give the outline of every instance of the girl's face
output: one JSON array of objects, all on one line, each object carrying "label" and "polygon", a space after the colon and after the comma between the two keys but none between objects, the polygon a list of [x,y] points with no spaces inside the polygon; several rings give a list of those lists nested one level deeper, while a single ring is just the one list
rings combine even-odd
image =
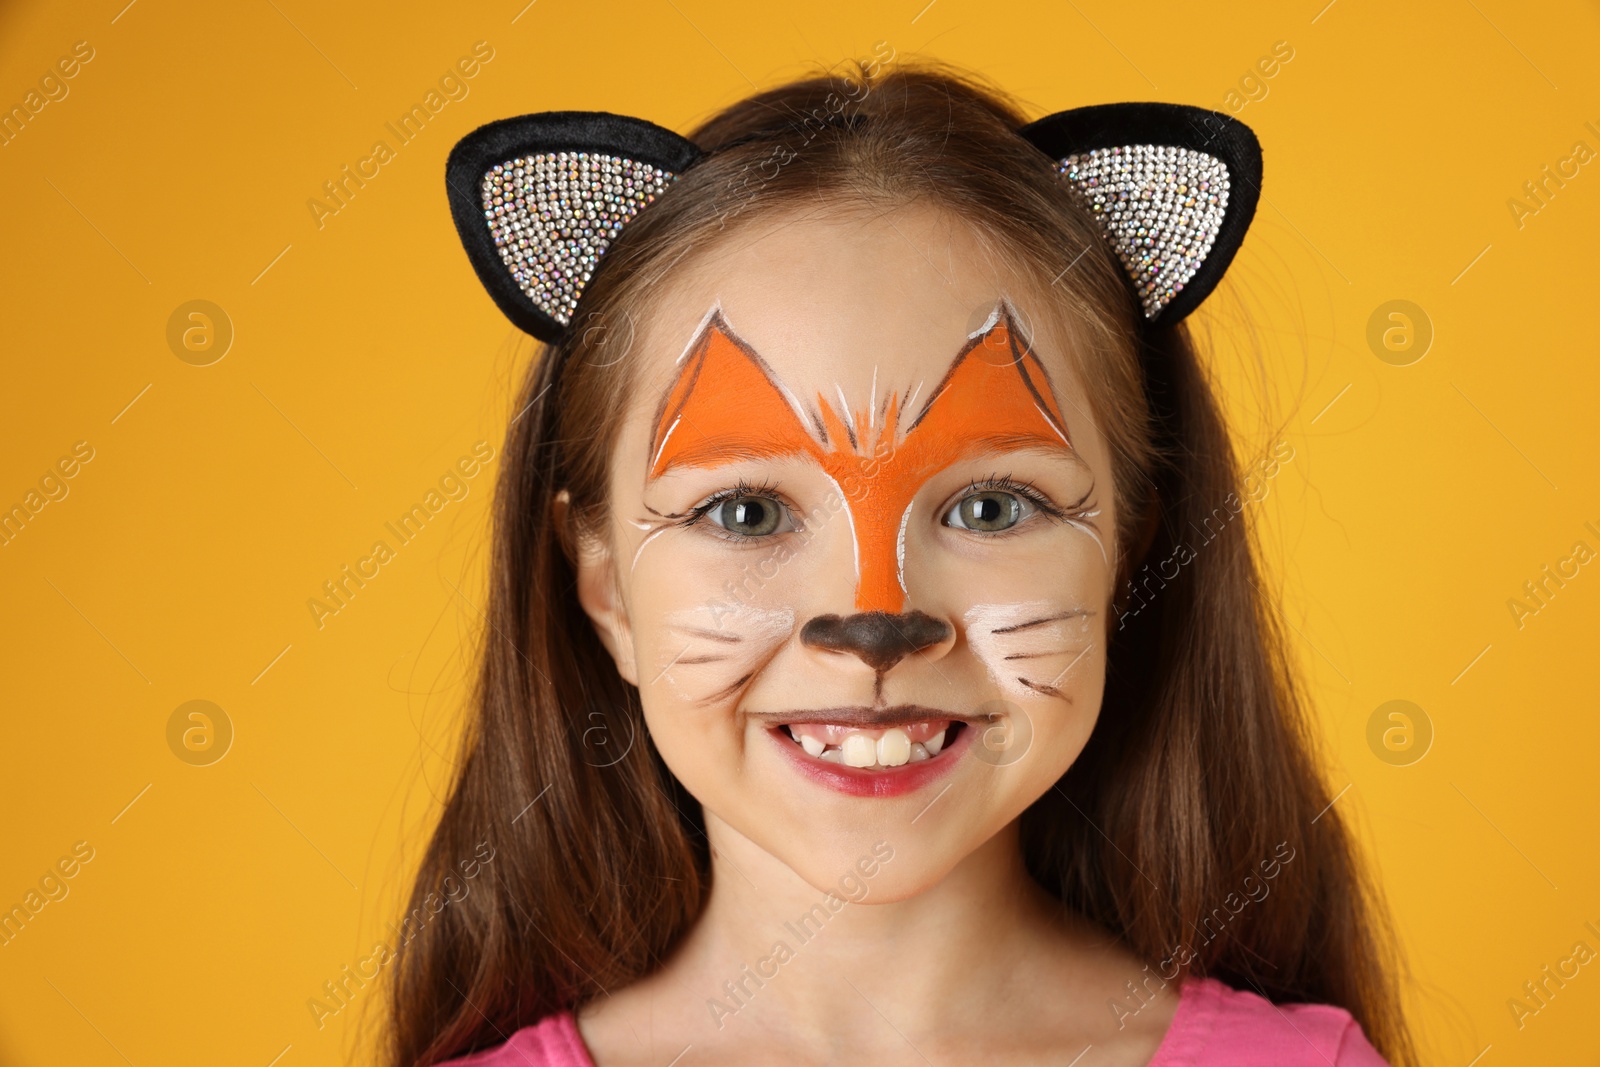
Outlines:
[{"label": "girl's face", "polygon": [[667,764],[703,806],[713,838],[731,829],[785,863],[818,890],[834,886],[882,841],[894,852],[872,877],[872,899],[902,899],[932,885],[1055,784],[1084,747],[1101,704],[1116,528],[1109,452],[1041,289],[989,257],[973,233],[939,212],[908,208],[881,215],[784,216],[706,252],[662,293],[634,341],[639,379],[613,455],[609,543],[586,542],[579,567],[581,599],[627,680],[639,688],[649,732]]}]

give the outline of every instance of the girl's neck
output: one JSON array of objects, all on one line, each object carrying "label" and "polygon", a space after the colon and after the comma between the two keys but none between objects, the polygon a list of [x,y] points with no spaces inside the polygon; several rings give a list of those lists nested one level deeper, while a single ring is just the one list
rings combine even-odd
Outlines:
[{"label": "girl's neck", "polygon": [[709,813],[706,824],[713,854],[713,887],[702,915],[657,972],[587,1004],[579,1013],[580,1031],[601,1067],[660,1066],[693,1049],[694,1062],[706,1067],[780,1058],[791,1064],[851,1062],[916,1065],[927,1062],[1060,1063],[1091,1043],[1107,1067],[1147,1065],[1171,1021],[1179,991],[1159,987],[1132,1019],[1118,1018],[1107,1006],[1147,977],[1143,963],[1104,932],[1063,909],[1025,871],[1016,821],[997,833],[935,884],[903,900],[874,902],[872,877],[843,880],[832,898]]},{"label": "girl's neck", "polygon": [[1049,967],[1083,931],[1028,874],[1023,864],[1016,822],[1009,824],[936,884],[910,898],[887,903],[875,902],[871,878],[855,878],[848,896],[839,887],[825,892],[807,884],[783,863],[713,816],[707,819],[713,853],[712,892],[701,918],[660,974],[686,994],[696,992],[696,1006],[723,1032],[734,1024],[802,1041],[882,1027],[886,1016],[909,1035],[960,1023],[953,1015],[992,1020],[1015,982],[1036,978],[1035,967]]}]

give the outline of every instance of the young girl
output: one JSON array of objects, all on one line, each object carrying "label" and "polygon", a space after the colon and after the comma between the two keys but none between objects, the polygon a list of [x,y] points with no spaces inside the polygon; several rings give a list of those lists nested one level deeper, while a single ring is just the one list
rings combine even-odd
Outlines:
[{"label": "young girl", "polygon": [[880,55],[853,77],[804,79],[735,104],[684,138],[638,120],[597,113],[547,113],[485,127],[451,155],[451,204],[472,262],[502,310],[549,345],[530,368],[503,450],[483,662],[465,753],[417,881],[392,988],[391,1065],[849,1064],[1360,1065],[1412,1062],[1384,927],[1331,791],[1324,785],[1240,511],[1293,452],[1235,455],[1201,360],[1179,320],[1215,285],[1247,228],[1261,172],[1254,136],[1222,115],[1167,105],[1112,105],[1034,122],[972,79]]}]

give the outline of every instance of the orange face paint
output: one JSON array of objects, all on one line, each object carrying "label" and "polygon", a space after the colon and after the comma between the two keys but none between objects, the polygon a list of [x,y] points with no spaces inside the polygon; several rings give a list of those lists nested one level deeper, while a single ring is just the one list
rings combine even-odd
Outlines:
[{"label": "orange face paint", "polygon": [[758,354],[732,333],[718,311],[710,316],[683,361],[683,368],[663,403],[652,440],[649,478],[658,477],[675,467],[716,467],[744,459],[809,456],[844,492],[856,548],[857,575],[856,610],[898,613],[904,605],[900,539],[915,495],[931,476],[968,456],[1027,448],[1072,449],[1043,364],[1017,336],[1009,307],[1003,305],[992,326],[961,349],[932,393],[902,429],[899,395],[886,395],[881,412],[840,412],[819,392],[815,409],[807,413]]}]

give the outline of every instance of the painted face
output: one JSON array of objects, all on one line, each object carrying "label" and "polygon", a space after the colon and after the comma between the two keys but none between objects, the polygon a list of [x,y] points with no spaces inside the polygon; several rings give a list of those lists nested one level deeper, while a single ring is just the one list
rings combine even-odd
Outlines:
[{"label": "painted face", "polygon": [[873,894],[909,895],[946,873],[1055,783],[1085,743],[1100,706],[1114,523],[1108,456],[1059,334],[1025,324],[1027,283],[989,265],[973,235],[929,212],[905,211],[870,221],[789,221],[706,261],[679,281],[639,343],[640,387],[614,454],[612,543],[586,555],[580,592],[628,679],[639,687],[650,733],[669,766],[704,806],[712,835],[735,833],[788,865],[816,887],[830,886],[880,839],[896,850]]}]

